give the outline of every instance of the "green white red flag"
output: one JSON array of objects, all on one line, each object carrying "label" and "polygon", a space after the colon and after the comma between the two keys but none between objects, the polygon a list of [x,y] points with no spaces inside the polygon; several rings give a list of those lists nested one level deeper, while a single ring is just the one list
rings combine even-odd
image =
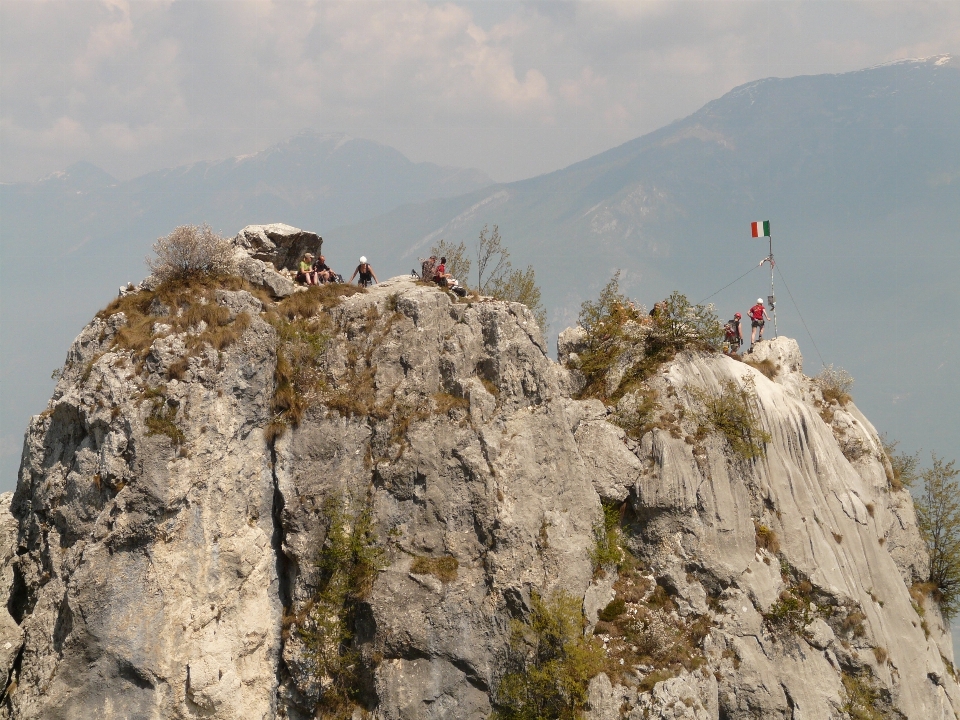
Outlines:
[{"label": "green white red flag", "polygon": [[752,237],[756,238],[761,237],[770,237],[770,221],[757,221],[750,224],[751,226]]}]

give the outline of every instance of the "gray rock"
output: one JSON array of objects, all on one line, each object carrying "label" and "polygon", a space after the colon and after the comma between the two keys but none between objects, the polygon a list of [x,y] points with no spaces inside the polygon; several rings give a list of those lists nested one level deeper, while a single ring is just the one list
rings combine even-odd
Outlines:
[{"label": "gray rock", "polygon": [[279,269],[296,269],[297,264],[305,253],[309,252],[319,257],[322,246],[322,238],[314,233],[283,224],[277,223],[265,225],[250,225],[242,229],[232,241],[234,246],[243,250],[252,258],[269,263]]},{"label": "gray rock", "polygon": [[[277,417],[274,392],[278,337],[250,293],[218,291],[215,302],[253,320],[239,341],[219,351],[207,346],[191,354],[192,336],[166,328],[138,362],[113,340],[128,321],[122,314],[94,319],[75,340],[49,405],[28,427],[18,488],[7,516],[0,501],[0,576],[10,589],[9,618],[0,611],[0,658],[16,686],[1,701],[11,717],[310,718],[332,679],[319,676],[302,630],[325,583],[316,563],[328,537],[330,502],[367,507],[386,564],[356,608],[353,645],[362,671],[358,699],[373,718],[487,718],[503,673],[511,621],[528,612],[533,595],[562,591],[582,599],[588,627],[615,594],[616,572],[595,578],[592,558],[603,501],[625,503],[625,544],[670,596],[678,623],[709,619],[702,667],[658,682],[645,693],[628,667],[619,686],[602,673],[590,682],[588,718],[840,718],[845,697],[840,673],[869,675],[885,712],[912,718],[953,718],[960,694],[942,659],[952,659],[948,627],[931,604],[925,610],[930,638],[924,636],[907,590],[926,562],[908,493],[889,493],[876,431],[852,404],[837,409],[829,426],[819,414],[817,388],[803,373],[796,344],[784,338],[758,345],[754,354],[782,367],[774,382],[731,357],[683,352],[648,381],[663,411],[675,415],[634,442],[612,423],[605,405],[570,397],[579,380],[546,356],[542,338],[525,307],[492,301],[457,303],[441,290],[396,277],[336,304],[325,321],[321,386],[300,421],[270,442],[264,432]],[[696,433],[702,399],[729,382],[755,384],[759,419],[772,438],[762,459],[746,462],[718,433]],[[234,239],[247,279],[281,297],[288,290],[275,270],[319,238],[285,226],[252,226]],[[778,620],[781,603],[801,582],[817,600],[799,631]],[[457,559],[456,577],[413,570],[413,557]],[[758,548],[758,524],[777,534],[779,552]],[[576,355],[582,335],[562,333],[561,356]],[[862,611],[862,634],[851,633],[842,620]],[[851,440],[864,448],[855,459],[843,453]],[[872,647],[885,648],[889,662],[878,663]],[[158,420],[173,417],[183,438]]]}]

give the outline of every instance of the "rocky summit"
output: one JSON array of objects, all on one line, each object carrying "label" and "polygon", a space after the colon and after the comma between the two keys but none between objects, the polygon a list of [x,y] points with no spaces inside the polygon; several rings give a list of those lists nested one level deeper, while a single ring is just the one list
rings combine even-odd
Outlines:
[{"label": "rocky summit", "polygon": [[[234,240],[239,276],[171,285],[148,278],[98,314],[71,346],[54,396],[27,429],[17,491],[0,502],[0,576],[9,598],[0,617],[3,718],[64,718],[487,718],[532,693],[536,654],[553,641],[557,667],[569,668],[566,701],[589,720],[657,718],[869,718],[954,719],[960,706],[948,626],[922,586],[927,560],[909,492],[890,483],[891,467],[875,429],[852,403],[828,399],[803,370],[798,345],[786,337],[757,344],[748,364],[715,352],[685,349],[657,367],[615,406],[586,396],[578,362],[584,331],[561,332],[558,363],[550,359],[538,324],[525,306],[476,297],[460,299],[412,277],[396,277],[366,291],[334,285],[302,292],[277,271],[316,237],[276,224],[247,228]],[[745,452],[734,437],[703,420],[712,400],[736,391],[753,403],[760,452]],[[565,609],[575,608],[575,632],[563,637]],[[630,407],[644,422],[621,422]]]}]

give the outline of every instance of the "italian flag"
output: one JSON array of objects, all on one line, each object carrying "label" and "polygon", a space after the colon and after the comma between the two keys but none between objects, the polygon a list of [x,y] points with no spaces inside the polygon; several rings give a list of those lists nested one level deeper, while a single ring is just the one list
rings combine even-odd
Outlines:
[{"label": "italian flag", "polygon": [[751,223],[751,227],[752,237],[756,238],[759,237],[766,237],[770,236],[770,221],[758,221]]}]

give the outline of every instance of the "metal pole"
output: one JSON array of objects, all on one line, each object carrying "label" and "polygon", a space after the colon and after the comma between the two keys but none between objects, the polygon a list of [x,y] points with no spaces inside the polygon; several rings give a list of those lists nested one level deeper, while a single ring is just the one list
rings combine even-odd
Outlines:
[{"label": "metal pole", "polygon": [[776,309],[776,303],[774,287],[774,257],[772,249],[772,229],[769,236],[768,235],[769,243],[770,278],[771,284],[770,297],[768,298],[773,316],[775,331],[775,337],[779,337],[778,332]]}]

